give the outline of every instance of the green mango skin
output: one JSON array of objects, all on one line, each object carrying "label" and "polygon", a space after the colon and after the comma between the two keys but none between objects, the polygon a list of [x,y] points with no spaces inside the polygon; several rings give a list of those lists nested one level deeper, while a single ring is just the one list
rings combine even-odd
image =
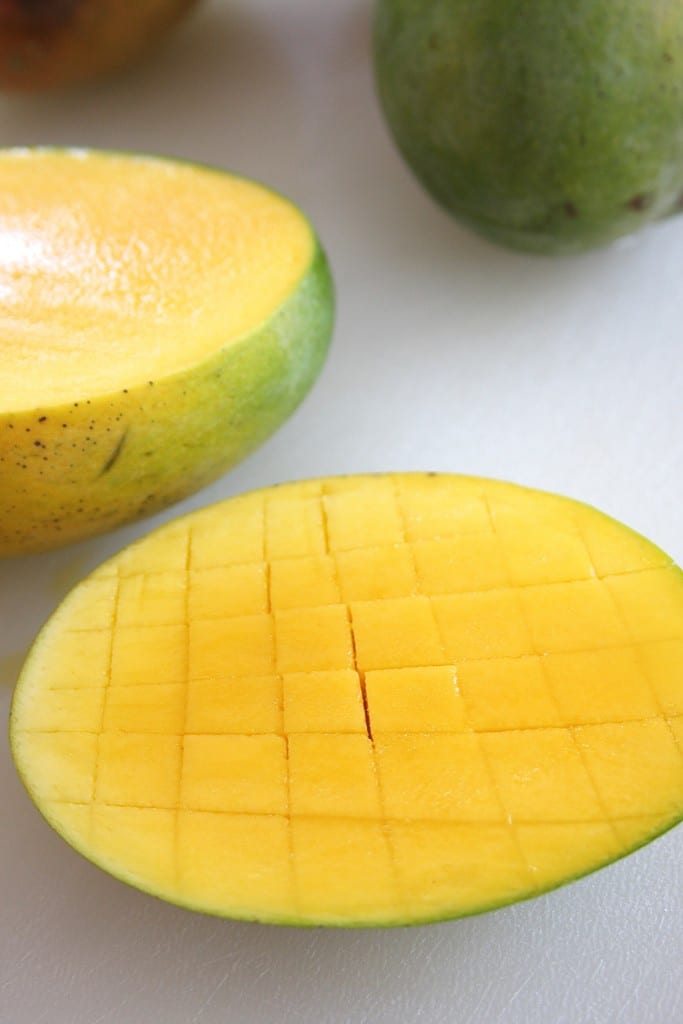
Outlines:
[{"label": "green mango skin", "polygon": [[5,414],[0,410],[0,558],[43,551],[86,539],[155,513],[179,501],[218,478],[262,444],[294,412],[313,385],[325,361],[333,330],[335,305],[333,281],[325,253],[316,238],[310,263],[293,293],[264,323],[189,369],[114,393],[59,406]]},{"label": "green mango skin", "polygon": [[428,191],[456,217],[487,238],[515,248],[540,253],[571,253],[601,246],[650,222],[679,211],[683,206],[683,2],[677,0],[451,0],[377,0],[374,33],[374,56],[377,87],[383,110],[401,153]]}]

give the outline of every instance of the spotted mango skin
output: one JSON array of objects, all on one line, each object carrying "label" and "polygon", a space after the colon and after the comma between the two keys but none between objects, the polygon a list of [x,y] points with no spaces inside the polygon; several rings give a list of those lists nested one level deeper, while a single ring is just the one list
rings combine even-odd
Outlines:
[{"label": "spotted mango skin", "polygon": [[110,394],[20,413],[0,413],[0,558],[63,546],[152,514],[184,498],[223,474],[257,447],[294,411],[314,382],[322,366],[331,336],[334,312],[333,285],[325,255],[319,246],[309,267],[296,290],[266,323],[187,371]]}]

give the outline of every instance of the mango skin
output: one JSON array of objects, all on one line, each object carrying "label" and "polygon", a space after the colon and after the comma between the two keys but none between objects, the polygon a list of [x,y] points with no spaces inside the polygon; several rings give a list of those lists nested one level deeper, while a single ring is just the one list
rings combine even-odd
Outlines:
[{"label": "mango skin", "polygon": [[0,88],[10,91],[48,91],[81,83],[112,72],[135,59],[150,47],[186,13],[196,0],[106,0],[5,0],[0,6]]},{"label": "mango skin", "polygon": [[459,220],[486,237],[507,246],[539,253],[570,253],[601,246],[650,222],[678,211],[683,205],[683,7],[678,0],[579,0],[567,5],[548,0],[378,0],[374,31],[374,55],[377,87],[386,118],[400,151],[426,189]]},{"label": "mango skin", "polygon": [[154,513],[202,488],[252,452],[295,410],[319,374],[331,339],[334,313],[333,285],[326,257],[317,243],[314,257],[295,291],[267,322],[190,369],[137,387],[64,405],[19,413],[0,413],[0,558],[59,547],[109,530]]}]

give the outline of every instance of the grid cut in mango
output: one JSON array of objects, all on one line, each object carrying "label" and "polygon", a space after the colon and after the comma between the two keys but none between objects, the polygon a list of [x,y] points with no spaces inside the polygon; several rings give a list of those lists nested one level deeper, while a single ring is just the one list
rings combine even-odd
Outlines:
[{"label": "grid cut in mango", "polygon": [[381,815],[380,793],[374,762],[374,753],[371,741],[365,734],[330,734],[302,733],[293,735],[288,740],[289,762],[289,807],[293,815],[379,819]]},{"label": "grid cut in mango", "polygon": [[362,548],[338,552],[335,557],[338,578],[343,598],[346,602],[384,600],[393,597],[399,598],[413,596],[419,592],[417,583],[414,553],[408,544],[401,543],[393,545],[384,545],[374,548]]},{"label": "grid cut in mango", "polygon": [[36,664],[34,670],[37,677],[42,677],[42,689],[93,689],[101,694],[111,681],[112,649],[113,638],[111,628],[81,631],[60,630],[54,639],[55,662],[51,665]]},{"label": "grid cut in mango", "polygon": [[188,607],[187,612],[188,617],[194,620],[213,617],[224,618],[232,613],[236,615],[255,614],[267,611],[268,591],[265,564],[258,562],[245,564],[206,568],[191,573],[187,590]]},{"label": "grid cut in mango", "polygon": [[282,734],[282,700],[280,679],[275,675],[260,676],[240,676],[192,681],[184,689],[185,704],[183,720],[180,731],[184,729],[187,734],[236,734],[241,735]]},{"label": "grid cut in mango", "polygon": [[481,733],[521,729],[542,728],[561,724],[559,706],[552,690],[548,685],[545,669],[546,658],[531,656],[481,659],[463,662],[458,669],[458,685],[467,706],[470,726]]},{"label": "grid cut in mango", "polygon": [[338,604],[341,600],[335,565],[332,559],[324,555],[299,557],[295,559],[285,558],[273,562],[270,567],[270,595],[273,606],[280,609],[297,608],[314,608],[321,605]]},{"label": "grid cut in mango", "polygon": [[442,584],[448,587],[446,593],[451,593],[458,584],[464,593],[506,587],[508,576],[506,567],[503,561],[500,544],[496,535],[490,532],[479,534],[469,534],[432,541],[417,541],[412,548],[416,567],[420,577],[422,587],[431,594],[439,594]]},{"label": "grid cut in mango", "polygon": [[312,732],[337,734],[351,732],[364,734],[366,730],[366,720],[359,674],[351,670],[339,670],[331,672],[308,672],[283,674],[282,681],[284,732],[289,735],[300,732]]},{"label": "grid cut in mango", "polygon": [[286,745],[281,737],[273,735],[193,735],[185,736],[183,746],[182,773],[179,798],[181,806],[191,809],[233,813],[285,814],[287,807],[287,774]]},{"label": "grid cut in mango", "polygon": [[415,923],[479,912],[540,893],[606,864],[658,835],[683,817],[683,576],[664,553],[620,524],[576,502],[484,479],[418,474],[314,480],[247,495],[195,513],[150,535],[104,565],[73,591],[45,626],[23,670],[12,709],[11,738],[16,763],[30,793],[50,823],[86,856],[121,879],[171,901],[221,915],[271,922],[338,925]]},{"label": "grid cut in mango", "polygon": [[177,814],[177,838],[170,848],[174,855],[176,884],[185,901],[198,907],[219,903],[235,908],[235,916],[247,918],[287,919],[294,899],[290,851],[290,831],[288,818],[272,814],[208,813],[182,810]]},{"label": "grid cut in mango", "polygon": [[272,495],[265,505],[264,549],[266,558],[271,562],[280,559],[290,559],[294,557],[320,556],[327,552],[325,518],[319,493],[308,496],[302,494],[292,497],[284,493]]},{"label": "grid cut in mango", "polygon": [[[374,736],[384,733],[425,733],[440,732],[455,733],[467,731],[469,727],[464,701],[458,689],[457,672],[454,666],[433,666],[422,668],[390,669],[368,672],[365,677],[366,702],[370,728]],[[419,704],[415,698],[416,693],[422,693],[425,698]]]},{"label": "grid cut in mango", "polygon": [[186,616],[186,573],[178,571],[131,576],[121,580],[119,602],[117,606],[117,621],[120,626],[154,626],[184,624]]},{"label": "grid cut in mango", "polygon": [[[122,686],[108,688],[103,708],[99,708],[95,728],[97,732],[101,723],[105,732],[138,733],[155,733],[163,735],[181,735],[185,726],[185,706],[187,698],[187,687],[181,683],[165,684],[156,683],[151,685]],[[101,702],[104,695],[98,692]]]},{"label": "grid cut in mango", "polygon": [[675,715],[683,715],[683,693],[680,682],[683,672],[683,638],[674,640],[649,643],[638,647],[638,657],[657,702],[665,714]]}]

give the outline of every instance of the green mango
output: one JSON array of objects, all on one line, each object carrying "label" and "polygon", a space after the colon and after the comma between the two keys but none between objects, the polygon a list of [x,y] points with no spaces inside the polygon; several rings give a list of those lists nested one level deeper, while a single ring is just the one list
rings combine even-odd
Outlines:
[{"label": "green mango", "polygon": [[683,208],[683,5],[677,0],[468,0],[378,0],[375,19],[374,50],[377,89],[389,125],[401,152],[422,183],[456,218],[498,243],[540,253],[569,253],[597,247]]}]

